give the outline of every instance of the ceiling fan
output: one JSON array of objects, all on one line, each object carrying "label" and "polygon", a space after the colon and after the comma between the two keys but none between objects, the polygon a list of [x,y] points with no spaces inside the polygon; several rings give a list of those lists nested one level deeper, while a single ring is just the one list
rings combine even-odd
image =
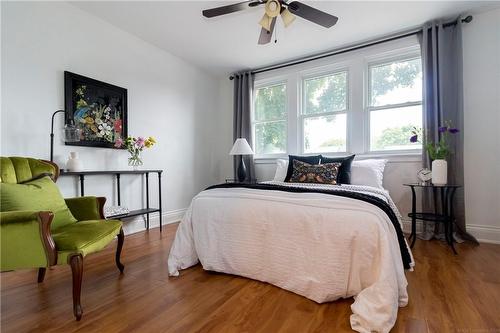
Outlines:
[{"label": "ceiling fan", "polygon": [[266,44],[270,42],[277,18],[280,15],[285,26],[288,27],[295,19],[295,15],[322,26],[326,28],[330,28],[337,23],[338,17],[332,15],[319,10],[298,1],[287,2],[286,0],[250,0],[234,4],[208,9],[202,11],[203,16],[209,18],[223,15],[259,6],[264,4],[265,10],[264,16],[259,22],[262,28],[259,36],[258,44]]}]

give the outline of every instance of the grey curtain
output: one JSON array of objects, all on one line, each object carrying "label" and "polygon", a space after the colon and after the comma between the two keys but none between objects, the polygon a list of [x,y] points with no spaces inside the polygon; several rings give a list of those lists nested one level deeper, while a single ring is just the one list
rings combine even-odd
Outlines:
[{"label": "grey curtain", "polygon": [[[254,75],[250,72],[245,72],[234,74],[234,95],[233,99],[234,103],[233,126],[233,143],[238,138],[245,138],[251,147],[252,145],[251,111],[254,83]],[[247,179],[255,179],[255,171],[253,159],[253,156],[243,156],[245,164],[247,168]],[[239,157],[235,156],[233,162],[234,174],[235,180],[237,177],[237,170]]]},{"label": "grey curtain", "polygon": [[[436,142],[439,138],[438,126],[445,126],[445,121],[451,121],[452,125],[461,131],[454,136],[450,145],[454,153],[447,158],[448,164],[448,183],[464,185],[463,140],[464,136],[463,97],[462,43],[462,24],[459,17],[456,24],[446,26],[441,22],[430,22],[424,25],[422,32],[418,36],[421,47],[422,57],[422,66],[424,86],[423,113],[423,127],[426,133],[423,138],[423,145],[430,141]],[[464,196],[464,190],[462,186],[455,194],[454,212],[459,235],[464,238],[477,242],[474,237],[466,232]],[[428,224],[424,223],[424,229],[420,237],[428,240],[433,237],[442,238],[442,232],[435,227],[434,223]],[[431,210],[434,205],[430,195],[425,195],[422,202],[424,210]],[[423,156],[423,166],[430,169],[431,160],[426,152]]]}]

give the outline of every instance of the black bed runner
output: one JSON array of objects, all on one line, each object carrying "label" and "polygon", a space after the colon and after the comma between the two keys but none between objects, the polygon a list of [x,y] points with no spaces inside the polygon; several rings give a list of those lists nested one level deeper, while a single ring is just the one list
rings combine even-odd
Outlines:
[{"label": "black bed runner", "polygon": [[377,197],[362,193],[344,190],[340,191],[332,189],[333,190],[318,189],[297,187],[293,187],[271,184],[248,184],[226,183],[214,185],[207,188],[207,190],[222,188],[247,188],[261,190],[270,190],[297,193],[318,193],[346,197],[367,202],[376,206],[385,212],[391,221],[396,231],[404,268],[406,269],[410,269],[411,259],[400,224],[396,215],[388,203]]}]

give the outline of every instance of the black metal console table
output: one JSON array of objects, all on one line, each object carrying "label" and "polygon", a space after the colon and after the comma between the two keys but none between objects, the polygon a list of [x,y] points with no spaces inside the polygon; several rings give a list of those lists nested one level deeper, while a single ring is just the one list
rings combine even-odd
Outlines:
[{"label": "black metal console table", "polygon": [[[85,176],[100,175],[115,175],[117,182],[117,197],[118,205],[121,205],[121,200],[120,181],[121,175],[145,175],[146,179],[146,208],[130,211],[129,213],[121,215],[113,216],[114,219],[120,219],[142,215],[146,215],[147,229],[149,231],[149,215],[152,213],[159,212],[160,232],[162,231],[162,200],[161,181],[161,177],[163,170],[111,170],[109,171],[82,171],[78,172],[66,171],[61,171],[60,176],[75,176],[79,177],[80,183],[80,195],[84,197],[84,186]],[[158,188],[159,208],[153,208],[149,206],[149,173],[157,173],[158,179]]]},{"label": "black metal console table", "polygon": [[[454,246],[453,231],[453,225],[455,221],[453,210],[453,200],[456,190],[462,186],[458,185],[440,185],[416,183],[404,184],[404,186],[410,187],[412,192],[412,212],[407,215],[412,218],[412,227],[411,234],[409,239],[412,240],[411,244],[411,248],[413,247],[416,240],[416,220],[420,220],[431,221],[437,223],[443,223],[445,227],[445,237],[448,244],[452,249],[455,254],[457,254]],[[426,212],[416,212],[416,193],[415,188],[432,189],[434,202],[434,213]],[[441,204],[440,210],[438,204],[438,197]]]}]

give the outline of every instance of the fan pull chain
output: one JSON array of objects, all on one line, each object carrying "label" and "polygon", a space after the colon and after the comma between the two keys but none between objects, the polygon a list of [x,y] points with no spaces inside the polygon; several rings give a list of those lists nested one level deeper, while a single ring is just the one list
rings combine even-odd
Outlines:
[{"label": "fan pull chain", "polygon": [[278,25],[276,23],[274,31],[274,36],[275,38],[274,43],[276,44],[278,40],[277,33],[278,29]]}]

